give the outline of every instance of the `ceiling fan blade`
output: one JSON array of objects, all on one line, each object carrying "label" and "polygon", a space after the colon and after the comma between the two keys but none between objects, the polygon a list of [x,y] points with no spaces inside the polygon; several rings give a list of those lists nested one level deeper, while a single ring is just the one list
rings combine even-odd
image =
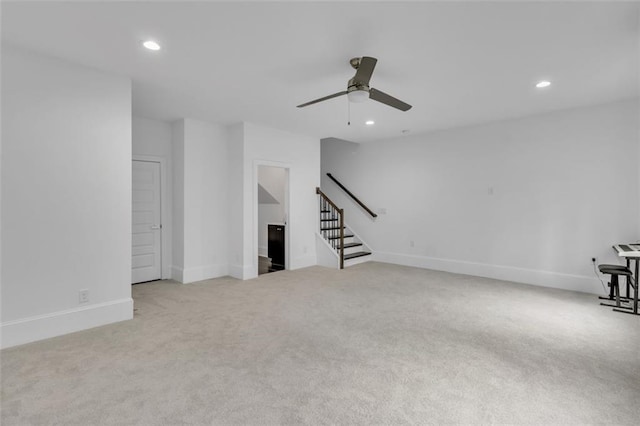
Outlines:
[{"label": "ceiling fan blade", "polygon": [[330,99],[347,94],[347,91],[343,91],[334,94],[310,101],[297,106],[299,108],[303,107],[317,103]]},{"label": "ceiling fan blade", "polygon": [[354,81],[368,86],[377,62],[377,58],[363,56],[360,60],[356,73],[354,77]]},{"label": "ceiling fan blade", "polygon": [[406,103],[383,92],[373,88],[371,88],[369,94],[370,92],[370,99],[372,99],[387,105],[398,109],[402,111],[407,111],[413,107]]}]

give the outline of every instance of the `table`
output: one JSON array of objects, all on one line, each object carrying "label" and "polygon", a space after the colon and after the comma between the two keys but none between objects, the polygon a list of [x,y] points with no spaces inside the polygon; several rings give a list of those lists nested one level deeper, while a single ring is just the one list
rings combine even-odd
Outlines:
[{"label": "table", "polygon": [[640,256],[640,243],[633,243],[629,244],[622,244],[614,245],[613,248],[620,257],[624,257],[626,259],[628,268],[630,265],[630,261],[635,260],[635,269],[633,275],[633,280],[632,284],[634,289],[633,308],[632,312],[627,310],[613,309],[619,312],[631,313],[637,315],[638,315],[638,298],[639,288],[638,283]]}]

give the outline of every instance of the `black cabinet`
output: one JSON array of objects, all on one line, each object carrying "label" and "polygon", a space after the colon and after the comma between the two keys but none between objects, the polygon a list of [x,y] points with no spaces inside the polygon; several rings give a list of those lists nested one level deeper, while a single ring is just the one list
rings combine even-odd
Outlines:
[{"label": "black cabinet", "polygon": [[270,271],[285,270],[285,225],[280,225],[268,224],[268,255],[271,260],[271,264]]}]

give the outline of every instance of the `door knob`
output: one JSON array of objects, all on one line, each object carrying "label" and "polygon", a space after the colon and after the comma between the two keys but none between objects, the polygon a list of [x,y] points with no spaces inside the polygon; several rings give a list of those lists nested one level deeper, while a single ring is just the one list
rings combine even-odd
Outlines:
[{"label": "door knob", "polygon": [[151,225],[150,229],[151,228],[153,230],[158,230],[162,228],[162,225]]}]

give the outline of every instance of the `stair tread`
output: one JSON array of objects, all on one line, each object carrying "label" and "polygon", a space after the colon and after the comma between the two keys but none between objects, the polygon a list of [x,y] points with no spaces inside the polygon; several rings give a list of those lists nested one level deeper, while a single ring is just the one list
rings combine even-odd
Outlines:
[{"label": "stair tread", "polygon": [[345,254],[344,256],[344,260],[347,260],[355,258],[364,256],[372,254],[370,253],[372,252],[360,251],[358,252],[349,254]]},{"label": "stair tread", "polygon": [[[348,248],[360,246],[364,245],[361,243],[354,242],[352,243],[345,243],[344,246],[345,249]],[[336,247],[339,249],[340,247],[341,246]]]},{"label": "stair tread", "polygon": [[[338,227],[329,227],[327,228],[321,228],[321,231],[332,230],[338,230],[342,228]],[[346,230],[346,227],[342,227],[345,228]]]},{"label": "stair tread", "polygon": [[[348,238],[353,237],[355,236],[350,234],[346,234],[345,233],[344,238]],[[328,239],[338,239],[341,237],[337,236],[335,237],[328,237]]]},{"label": "stair tread", "polygon": [[330,219],[321,219],[322,222],[333,221],[337,221],[340,219],[338,218],[332,218]]}]

